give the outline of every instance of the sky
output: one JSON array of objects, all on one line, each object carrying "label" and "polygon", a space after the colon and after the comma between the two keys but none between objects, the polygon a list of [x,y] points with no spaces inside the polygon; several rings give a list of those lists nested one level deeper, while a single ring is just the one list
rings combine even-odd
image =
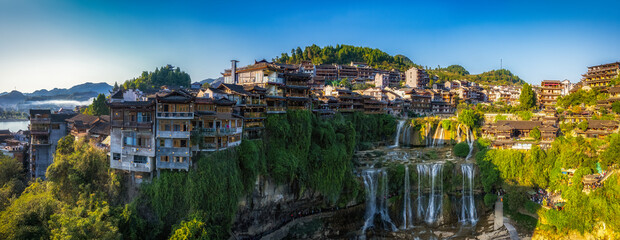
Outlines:
[{"label": "sky", "polygon": [[457,64],[464,66],[471,74],[500,68],[500,64],[529,83],[539,84],[541,80],[551,79],[579,81],[589,66],[620,61],[620,1],[449,1],[219,1],[130,1],[98,0],[81,1],[19,0],[0,0],[0,92],[15,90],[30,92],[40,89],[66,88],[85,82],[120,83],[170,63],[191,75],[192,81],[220,77],[224,69],[229,68],[231,59],[239,60],[241,66],[252,64],[254,60],[271,59],[298,46],[347,44],[381,49],[391,55],[403,54],[418,64],[433,67]]}]

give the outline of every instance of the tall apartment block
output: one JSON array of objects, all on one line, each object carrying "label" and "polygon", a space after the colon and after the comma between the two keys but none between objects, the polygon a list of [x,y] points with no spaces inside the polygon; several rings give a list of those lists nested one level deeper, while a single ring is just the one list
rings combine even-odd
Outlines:
[{"label": "tall apartment block", "polygon": [[405,72],[405,79],[406,83],[404,84],[408,87],[415,88],[424,88],[429,83],[430,79],[428,75],[425,70],[416,68],[417,67],[413,67],[411,68]]},{"label": "tall apartment block", "polygon": [[156,93],[156,118],[156,165],[158,172],[160,169],[181,170],[188,171],[191,164],[190,134],[191,128],[190,121],[194,119],[194,96],[185,90],[181,89],[179,90]]},{"label": "tall apartment block", "polygon": [[542,109],[545,110],[555,110],[555,106],[557,102],[557,98],[561,95],[563,87],[561,81],[557,80],[544,80],[541,82],[540,95],[538,98]]},{"label": "tall apartment block", "polygon": [[145,177],[152,178],[152,173],[155,169],[155,121],[154,117],[155,111],[155,100],[141,96],[141,93],[131,90],[124,91],[118,91],[111,96],[107,104],[110,108],[111,118],[110,135],[110,167],[114,169],[124,170],[130,172],[133,178],[138,182],[142,181]]},{"label": "tall apartment block", "polygon": [[30,169],[31,177],[45,179],[45,174],[49,166],[53,163],[54,159],[53,159],[58,142],[61,138],[67,135],[67,125],[65,120],[74,116],[76,114],[53,113],[48,109],[30,109],[30,143],[31,145],[29,154],[30,156]]},{"label": "tall apartment block", "polygon": [[582,79],[586,86],[593,87],[604,87],[608,86],[611,80],[616,77],[620,74],[620,62],[611,63],[605,64],[589,67],[587,73],[582,75],[584,79]]}]

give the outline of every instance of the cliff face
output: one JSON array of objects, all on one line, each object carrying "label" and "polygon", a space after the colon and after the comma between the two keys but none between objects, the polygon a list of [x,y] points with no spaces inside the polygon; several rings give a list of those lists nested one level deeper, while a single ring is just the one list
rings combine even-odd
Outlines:
[{"label": "cliff face", "polygon": [[233,234],[240,238],[262,236],[267,234],[275,230],[291,220],[310,214],[314,211],[318,212],[324,202],[321,196],[310,191],[306,191],[300,196],[293,186],[275,184],[272,180],[263,177],[259,177],[257,181],[252,195],[240,200],[240,204],[235,221],[233,224]]}]

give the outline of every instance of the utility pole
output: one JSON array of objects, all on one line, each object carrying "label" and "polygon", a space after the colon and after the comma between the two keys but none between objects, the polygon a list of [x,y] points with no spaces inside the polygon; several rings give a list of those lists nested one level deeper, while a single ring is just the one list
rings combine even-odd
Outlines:
[{"label": "utility pole", "polygon": [[500,69],[503,69],[503,59],[500,58]]}]

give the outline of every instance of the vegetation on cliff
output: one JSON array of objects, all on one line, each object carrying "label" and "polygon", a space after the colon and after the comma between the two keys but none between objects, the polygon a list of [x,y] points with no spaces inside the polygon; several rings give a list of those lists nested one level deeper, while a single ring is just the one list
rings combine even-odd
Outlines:
[{"label": "vegetation on cliff", "polygon": [[[263,139],[243,140],[240,146],[227,150],[195,156],[193,167],[189,172],[163,171],[149,183],[143,183],[137,193],[128,194],[127,178],[110,169],[106,153],[83,141],[75,142],[73,136],[64,137],[59,141],[54,162],[47,170],[47,181],[37,181],[27,184],[24,171],[19,162],[0,155],[0,239],[66,239],[70,238],[131,239],[184,239],[188,238],[219,239],[227,238],[238,208],[239,200],[253,193],[257,176],[274,179],[277,183],[287,185],[301,194],[307,191],[314,191],[324,197],[326,206],[343,206],[352,200],[362,196],[362,187],[353,174],[351,159],[358,142],[385,139],[393,135],[394,129],[379,128],[380,124],[395,126],[394,119],[383,115],[358,115],[347,117],[338,115],[331,119],[319,118],[307,111],[290,111],[285,114],[269,116],[266,122],[266,133]],[[372,136],[361,131],[371,131]]]},{"label": "vegetation on cliff", "polygon": [[447,81],[458,80],[466,80],[486,85],[520,85],[526,82],[520,78],[512,73],[508,70],[504,69],[487,71],[480,74],[471,74],[463,67],[459,65],[451,65],[445,68],[439,67],[432,69],[426,69],[433,80],[434,77],[434,83],[442,83]]},{"label": "vegetation on cliff", "polygon": [[[492,189],[501,187],[508,192],[505,197],[506,211],[519,223],[533,230],[534,228],[547,234],[566,234],[570,231],[576,231],[582,233],[592,233],[601,222],[607,226],[607,230],[617,234],[620,230],[620,182],[616,176],[612,176],[604,182],[603,186],[587,194],[582,191],[584,187],[582,180],[583,176],[597,172],[597,162],[605,170],[607,166],[618,165],[620,157],[620,135],[612,134],[606,140],[596,139],[585,139],[581,137],[561,137],[555,140],[549,150],[542,150],[536,146],[526,152],[515,150],[487,150],[484,141],[480,141],[479,147],[480,151],[476,155],[476,160],[481,172],[481,181],[486,193],[490,193]],[[560,192],[562,197],[566,202],[562,210],[548,209],[543,208],[536,210],[536,214],[540,217],[539,221],[518,212],[521,206],[533,205],[525,197],[527,191],[533,187],[538,187]],[[562,174],[562,169],[575,169],[575,174],[571,177],[566,174]]]},{"label": "vegetation on cliff", "polygon": [[380,50],[367,47],[359,47],[348,45],[341,45],[320,47],[314,44],[303,48],[299,47],[291,50],[291,54],[283,53],[272,60],[279,63],[298,64],[304,61],[309,61],[315,64],[349,64],[352,62],[360,62],[365,63],[374,68],[389,70],[395,69],[403,72],[413,66],[421,67],[412,62],[410,59],[402,55],[396,55],[392,56]]}]

